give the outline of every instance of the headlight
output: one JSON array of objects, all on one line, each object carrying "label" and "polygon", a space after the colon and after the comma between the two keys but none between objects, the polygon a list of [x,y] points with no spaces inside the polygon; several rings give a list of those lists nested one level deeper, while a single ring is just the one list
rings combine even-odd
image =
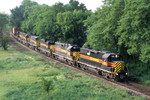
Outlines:
[{"label": "headlight", "polygon": [[128,75],[128,73],[124,73],[127,75]]},{"label": "headlight", "polygon": [[115,74],[118,75],[118,73]]},{"label": "headlight", "polygon": [[115,55],[115,58],[118,58],[118,55]]}]

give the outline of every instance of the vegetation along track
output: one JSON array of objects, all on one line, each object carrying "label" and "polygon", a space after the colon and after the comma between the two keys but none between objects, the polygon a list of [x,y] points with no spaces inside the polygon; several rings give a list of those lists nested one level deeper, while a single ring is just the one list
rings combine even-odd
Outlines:
[{"label": "vegetation along track", "polygon": [[[134,95],[136,95],[144,97],[148,100],[150,100],[150,87],[147,87],[133,82],[127,81],[129,82],[117,82],[103,77],[95,74],[93,73],[86,72],[82,70],[69,65],[57,60],[51,58],[46,56],[47,55],[44,55],[38,52],[27,47],[19,42],[12,37],[14,36],[10,36],[14,39],[11,41],[11,43],[16,45],[17,44],[21,45],[22,46],[28,50],[36,53],[39,54],[47,59],[51,60],[56,62],[57,64],[62,65],[77,71],[85,74],[89,76],[97,79],[112,85],[115,87],[118,87],[124,89],[130,93]],[[19,49],[20,52],[22,52],[26,49],[16,48]]]}]

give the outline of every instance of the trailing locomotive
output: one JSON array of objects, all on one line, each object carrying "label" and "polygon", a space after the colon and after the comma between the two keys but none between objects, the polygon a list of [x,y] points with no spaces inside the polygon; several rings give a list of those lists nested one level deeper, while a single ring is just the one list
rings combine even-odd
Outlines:
[{"label": "trailing locomotive", "polygon": [[21,32],[18,33],[20,34],[18,34],[20,38],[19,37],[19,41],[26,45],[29,45],[29,35],[25,33]]},{"label": "trailing locomotive", "polygon": [[41,39],[37,36],[30,35],[22,32],[20,32],[16,29],[14,27],[13,31],[13,35],[17,40],[26,45],[34,50],[39,51],[39,52],[44,54],[55,59],[57,59],[74,66],[90,72],[96,73],[96,74],[104,76],[108,78],[113,79],[117,81],[122,81],[126,80],[128,76],[128,72],[126,67],[125,67],[123,59],[122,61],[122,56],[116,53],[112,53],[108,51],[103,51],[95,50],[87,48],[80,48],[79,46],[66,43],[62,42],[56,42],[49,40]]},{"label": "trailing locomotive", "polygon": [[53,56],[54,48],[54,46],[55,42],[50,40],[41,39],[40,42],[39,51],[42,53],[47,55],[48,56]]},{"label": "trailing locomotive", "polygon": [[80,48],[76,45],[72,45],[67,43],[59,42],[55,42],[55,50],[53,54],[55,59],[58,59],[70,64],[71,65],[77,65],[77,60],[78,62],[80,52]]}]

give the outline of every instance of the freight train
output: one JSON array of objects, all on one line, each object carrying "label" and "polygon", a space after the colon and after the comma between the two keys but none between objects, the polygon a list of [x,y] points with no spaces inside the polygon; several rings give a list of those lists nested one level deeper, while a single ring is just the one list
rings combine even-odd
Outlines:
[{"label": "freight train", "polygon": [[125,65],[121,55],[107,51],[94,50],[89,48],[82,48],[76,45],[74,45],[62,42],[43,39],[39,39],[39,37],[22,32],[15,28],[13,28],[13,35],[15,38],[17,40],[30,48],[48,56],[54,59],[60,60],[63,61],[63,62],[86,71],[98,74],[99,75],[101,75],[107,78],[113,79],[116,81],[123,81],[127,80],[128,76],[128,71],[126,66]]}]

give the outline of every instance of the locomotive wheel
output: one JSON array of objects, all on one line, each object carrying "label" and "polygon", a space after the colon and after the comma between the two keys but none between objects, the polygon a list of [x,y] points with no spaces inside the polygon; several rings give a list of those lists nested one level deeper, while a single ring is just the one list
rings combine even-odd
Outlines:
[{"label": "locomotive wheel", "polygon": [[77,67],[80,68],[80,64],[78,63],[77,62]]},{"label": "locomotive wheel", "polygon": [[97,72],[99,73],[97,74],[102,75],[102,72],[100,71]]}]

